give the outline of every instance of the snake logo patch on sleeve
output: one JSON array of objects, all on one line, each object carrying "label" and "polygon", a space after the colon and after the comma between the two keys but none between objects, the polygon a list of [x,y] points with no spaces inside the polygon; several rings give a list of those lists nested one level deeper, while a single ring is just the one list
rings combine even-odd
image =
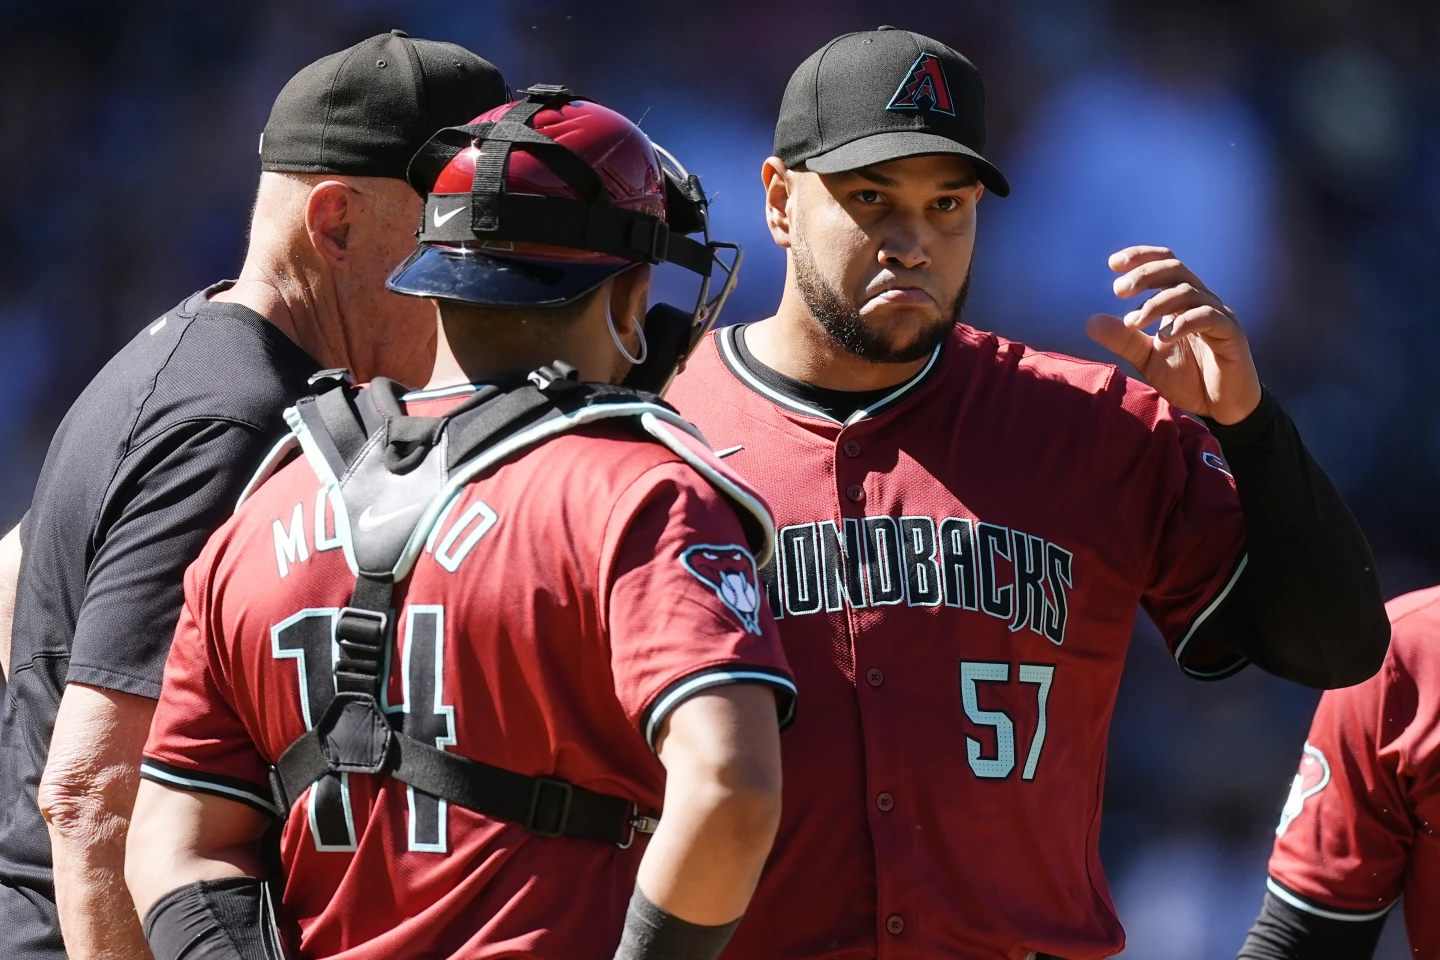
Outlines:
[{"label": "snake logo patch on sleeve", "polygon": [[760,595],[754,559],[748,549],[738,545],[719,546],[703,544],[688,548],[682,554],[680,559],[687,569],[699,580],[712,588],[728,609],[735,613],[746,630],[756,635],[760,635],[759,616]]},{"label": "snake logo patch on sleeve", "polygon": [[1276,836],[1283,836],[1290,823],[1301,814],[1306,800],[1323,790],[1330,782],[1331,772],[1327,759],[1321,751],[1306,742],[1298,771],[1294,778],[1276,830]]}]

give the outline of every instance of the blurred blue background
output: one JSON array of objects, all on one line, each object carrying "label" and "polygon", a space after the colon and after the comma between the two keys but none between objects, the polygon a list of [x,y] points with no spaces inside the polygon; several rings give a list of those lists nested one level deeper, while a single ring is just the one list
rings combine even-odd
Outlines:
[{"label": "blurred blue background", "polygon": [[[1237,310],[1255,342],[1264,378],[1295,417],[1314,453],[1344,491],[1372,539],[1389,597],[1440,580],[1440,406],[1433,388],[1440,370],[1440,270],[1440,3],[1390,0],[1128,0],[868,3],[855,0],[723,0],[711,3],[383,0],[207,0],[203,3],[0,0],[0,443],[0,522],[11,524],[24,512],[51,433],[72,399],[115,349],[188,292],[238,271],[257,168],[256,143],[276,91],[304,63],[391,27],[464,44],[499,65],[515,87],[558,80],[624,111],[700,175],[713,195],[717,235],[744,243],[749,255],[729,319],[762,318],[778,300],[784,262],[763,228],[759,177],[784,81],[802,58],[837,33],[891,23],[936,37],[972,57],[988,81],[989,155],[1010,175],[1014,196],[984,201],[969,323],[1045,348],[1098,356],[1080,331],[1088,313],[1115,309],[1106,255],[1133,242],[1169,244]],[[1182,679],[1148,624],[1139,624],[1114,722],[1102,850],[1134,958],[1232,957],[1260,902],[1268,847],[1317,695],[1250,671],[1216,687]],[[1391,922],[1381,956],[1406,956],[1399,921]]]}]

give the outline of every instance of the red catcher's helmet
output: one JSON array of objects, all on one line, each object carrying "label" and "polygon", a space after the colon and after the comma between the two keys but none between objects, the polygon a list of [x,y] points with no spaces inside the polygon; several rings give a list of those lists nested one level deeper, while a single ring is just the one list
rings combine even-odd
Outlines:
[{"label": "red catcher's helmet", "polygon": [[[442,130],[415,156],[410,169],[411,183],[433,182],[418,235],[421,245],[390,277],[387,286],[397,293],[483,305],[549,307],[570,303],[636,263],[671,263],[697,274],[702,280],[694,309],[685,311],[659,304],[646,316],[645,333],[652,355],[635,374],[635,384],[659,392],[714,320],[733,286],[740,259],[739,247],[709,238],[706,199],[698,181],[624,116],[560,87],[538,86],[526,91],[526,98],[489,111],[468,125]],[[717,265],[726,273],[718,295],[710,297],[711,275]],[[734,251],[729,266],[716,254],[721,248]],[[691,232],[704,234],[703,242],[689,239]]]}]

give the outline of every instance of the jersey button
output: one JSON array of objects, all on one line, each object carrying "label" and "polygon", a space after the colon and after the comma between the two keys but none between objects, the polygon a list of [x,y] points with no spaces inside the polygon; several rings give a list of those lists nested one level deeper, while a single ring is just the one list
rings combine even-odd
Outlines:
[{"label": "jersey button", "polygon": [[849,499],[854,502],[862,502],[865,498],[865,492],[862,486],[856,484],[852,484],[846,489],[846,494]]},{"label": "jersey button", "polygon": [[884,681],[884,673],[878,668],[870,668],[865,675],[866,681],[873,687],[878,687],[882,685]]},{"label": "jersey button", "polygon": [[890,915],[886,921],[886,930],[893,935],[898,935],[903,932],[905,925],[903,918],[898,915]]},{"label": "jersey button", "polygon": [[861,452],[861,448],[858,442],[854,440],[847,440],[843,445],[843,450],[846,455],[853,458],[859,456]]},{"label": "jersey button", "polygon": [[892,810],[894,806],[894,799],[892,795],[887,792],[880,792],[876,798],[876,804],[879,810],[883,812],[888,812]]}]

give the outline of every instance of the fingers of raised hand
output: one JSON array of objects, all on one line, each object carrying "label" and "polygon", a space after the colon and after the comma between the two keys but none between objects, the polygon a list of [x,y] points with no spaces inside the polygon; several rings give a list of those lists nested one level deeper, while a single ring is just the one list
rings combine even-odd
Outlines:
[{"label": "fingers of raised hand", "polygon": [[1107,314],[1095,314],[1086,321],[1086,333],[1099,344],[1124,359],[1137,369],[1143,371],[1153,354],[1153,344],[1151,338],[1141,330],[1129,326],[1120,318]]},{"label": "fingers of raised hand", "polygon": [[1211,336],[1216,342],[1229,338],[1229,334],[1239,330],[1232,317],[1214,306],[1206,304],[1182,311],[1169,322],[1163,325],[1157,333],[1157,337],[1163,342],[1169,343],[1188,335]]},{"label": "fingers of raised hand", "polygon": [[1183,282],[1175,286],[1166,288],[1155,294],[1134,310],[1129,312],[1124,319],[1127,326],[1134,328],[1144,328],[1163,317],[1177,315],[1185,311],[1202,305],[1216,307],[1222,306],[1211,294],[1197,288],[1192,284]]},{"label": "fingers of raised hand", "polygon": [[1116,295],[1122,298],[1132,297],[1147,290],[1162,289],[1187,283],[1199,290],[1209,291],[1193,272],[1179,260],[1171,258],[1148,261],[1135,267],[1113,281],[1113,288]]},{"label": "fingers of raised hand", "polygon": [[1110,256],[1108,262],[1111,269],[1118,273],[1125,273],[1144,263],[1160,260],[1170,260],[1177,259],[1174,253],[1168,248],[1160,246],[1142,245],[1136,245],[1118,251]]}]

